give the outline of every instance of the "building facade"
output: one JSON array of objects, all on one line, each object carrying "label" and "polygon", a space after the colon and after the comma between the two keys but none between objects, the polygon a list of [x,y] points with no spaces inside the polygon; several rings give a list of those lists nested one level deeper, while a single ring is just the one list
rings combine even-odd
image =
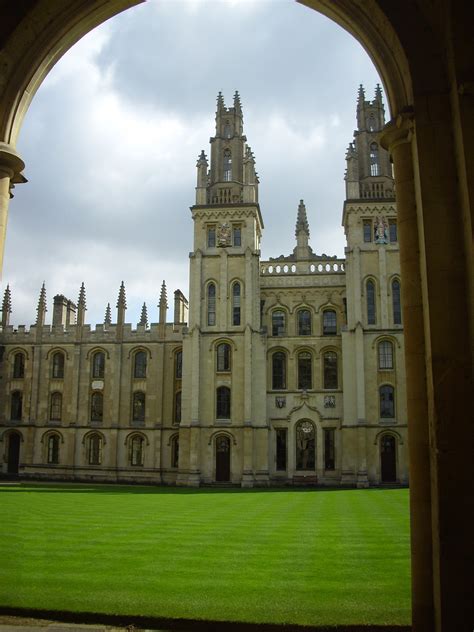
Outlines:
[{"label": "building facade", "polygon": [[352,485],[362,487],[384,483],[407,484],[406,406],[403,333],[400,298],[400,270],[394,183],[388,154],[376,139],[385,122],[380,87],[369,102],[361,86],[357,106],[357,129],[348,150],[343,224],[347,240],[346,259],[314,254],[309,244],[310,231],[303,200],[297,210],[295,248],[291,254],[261,261],[259,248],[264,226],[258,199],[258,183],[254,157],[244,135],[242,110],[238,93],[229,109],[218,94],[215,137],[211,138],[210,162],[203,151],[198,159],[196,197],[192,210],[194,242],[190,258],[189,302],[179,289],[174,294],[174,322],[166,323],[168,300],[164,282],[159,303],[159,323],[149,325],[145,305],[137,328],[125,322],[126,300],[124,284],[120,287],[115,323],[108,305],[104,323],[93,328],[85,323],[86,299],[82,284],[77,305],[62,295],[55,295],[51,325],[46,325],[46,292],[41,289],[36,322],[31,328],[10,326],[11,300],[9,287],[4,294],[0,340],[0,450],[3,474],[62,479],[159,483],[180,485],[235,484],[245,487],[275,485]]}]

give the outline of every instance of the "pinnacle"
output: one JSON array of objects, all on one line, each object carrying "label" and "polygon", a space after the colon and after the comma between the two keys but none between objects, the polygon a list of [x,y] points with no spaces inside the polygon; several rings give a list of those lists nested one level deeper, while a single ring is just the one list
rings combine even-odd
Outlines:
[{"label": "pinnacle", "polygon": [[148,327],[148,322],[147,307],[145,302],[144,302],[142,307],[140,320],[139,324]]},{"label": "pinnacle", "polygon": [[10,288],[8,283],[7,285],[4,294],[2,306],[2,312],[5,313],[11,313],[11,293]]},{"label": "pinnacle", "polygon": [[159,303],[158,307],[166,306],[164,307],[168,308],[167,295],[167,290],[165,281],[163,280],[161,288]]},{"label": "pinnacle", "polygon": [[296,224],[295,235],[298,236],[298,233],[303,232],[307,233],[308,237],[310,233],[308,221],[307,219],[306,208],[303,200],[301,198],[298,208],[297,220]]},{"label": "pinnacle", "polygon": [[126,304],[126,298],[124,282],[122,280],[120,288],[116,307],[126,309],[127,305]]},{"label": "pinnacle", "polygon": [[86,300],[85,287],[84,282],[82,282],[79,294],[78,301],[78,307],[84,309],[85,311],[86,307]]},{"label": "pinnacle", "polygon": [[104,324],[106,325],[110,325],[111,323],[111,308],[110,303],[107,303],[106,312],[105,310]]}]

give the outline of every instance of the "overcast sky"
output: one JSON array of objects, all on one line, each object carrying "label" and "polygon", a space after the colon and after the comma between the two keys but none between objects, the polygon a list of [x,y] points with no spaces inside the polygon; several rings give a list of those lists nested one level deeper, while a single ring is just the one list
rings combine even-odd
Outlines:
[{"label": "overcast sky", "polygon": [[213,135],[217,92],[221,90],[229,107],[236,89],[240,92],[244,117],[244,132],[253,151],[260,180],[260,201],[265,227],[262,243],[262,259],[290,253],[294,246],[294,229],[299,198],[306,200],[313,251],[344,257],[344,237],[341,220],[344,191],[345,150],[353,135],[358,84],[363,83],[371,100],[379,77],[368,55],[352,37],[327,18],[291,0],[152,0],[115,17],[86,36],[57,63],[35,96],[25,120],[17,147],[26,164],[27,185],[17,186],[10,208],[2,289],[10,282],[13,306],[12,325],[34,323],[40,284],[46,283],[50,323],[53,296],[61,292],[76,303],[81,282],[85,282],[88,308],[86,323],[102,323],[107,302],[111,302],[113,319],[120,281],[125,281],[128,307],[127,322],[138,323],[142,303],[147,302],[149,322],[158,321],[157,303],[163,278],[167,283],[170,309],[175,288],[188,295],[188,256],[193,247],[190,206],[194,203],[197,156],[203,148],[209,156],[209,137]]}]

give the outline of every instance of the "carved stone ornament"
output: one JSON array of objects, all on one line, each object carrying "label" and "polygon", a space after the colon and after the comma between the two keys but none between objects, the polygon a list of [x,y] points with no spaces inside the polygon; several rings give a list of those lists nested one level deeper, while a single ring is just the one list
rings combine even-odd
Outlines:
[{"label": "carved stone ornament", "polygon": [[375,243],[380,244],[387,244],[388,242],[387,231],[388,225],[385,217],[381,216],[379,217],[377,216],[375,220],[374,231]]},{"label": "carved stone ornament", "polygon": [[230,225],[226,222],[218,225],[217,228],[217,243],[218,247],[224,247],[231,246],[231,229]]},{"label": "carved stone ornament", "polygon": [[328,395],[324,397],[324,407],[327,408],[335,408],[336,404],[336,399],[334,395]]},{"label": "carved stone ornament", "polygon": [[286,397],[282,396],[277,396],[275,399],[275,403],[276,407],[281,409],[282,408],[286,407]]}]

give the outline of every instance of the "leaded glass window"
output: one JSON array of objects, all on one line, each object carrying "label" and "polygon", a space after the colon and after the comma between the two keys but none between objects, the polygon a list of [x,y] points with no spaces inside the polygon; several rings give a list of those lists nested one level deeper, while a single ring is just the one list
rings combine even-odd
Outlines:
[{"label": "leaded glass window", "polygon": [[138,391],[133,394],[132,411],[132,417],[133,421],[140,422],[144,422],[145,418],[145,393]]},{"label": "leaded glass window", "polygon": [[274,310],[272,313],[272,336],[284,336],[286,332],[285,313],[283,310]]},{"label": "leaded glass window", "polygon": [[390,243],[395,243],[398,241],[397,228],[397,221],[392,219],[390,220],[389,221],[389,239]]},{"label": "leaded glass window", "polygon": [[182,392],[178,390],[175,394],[174,411],[174,423],[178,425],[181,421],[181,417],[182,409],[181,405],[182,397]]},{"label": "leaded glass window", "polygon": [[60,421],[62,417],[62,394],[58,392],[51,393],[50,408],[50,420],[55,421]]},{"label": "leaded glass window", "polygon": [[379,158],[379,151],[377,143],[371,143],[370,148],[370,176],[376,176],[380,175]]},{"label": "leaded glass window", "polygon": [[325,470],[335,470],[335,430],[332,428],[325,428],[324,431],[324,452]]},{"label": "leaded glass window", "polygon": [[370,326],[376,324],[376,305],[375,284],[372,280],[368,280],[366,284],[366,289],[367,311],[367,321]]},{"label": "leaded glass window", "polygon": [[135,435],[131,438],[130,443],[130,464],[133,466],[142,466],[144,461],[144,441],[143,437]]},{"label": "leaded glass window", "polygon": [[338,389],[338,376],[337,355],[334,351],[329,351],[324,354],[323,359],[323,383],[324,389]]},{"label": "leaded glass window", "polygon": [[298,389],[308,390],[312,388],[312,358],[311,353],[307,352],[300,352],[298,355]]},{"label": "leaded glass window", "polygon": [[239,225],[234,225],[233,228],[233,246],[237,247],[241,246],[241,226]]},{"label": "leaded glass window", "polygon": [[287,428],[276,428],[276,471],[286,471],[287,467]]},{"label": "leaded glass window", "polygon": [[175,378],[178,379],[182,379],[182,361],[183,355],[181,350],[180,350],[176,352],[175,357]]},{"label": "leaded glass window", "polygon": [[231,367],[230,365],[231,359],[231,349],[229,343],[222,343],[217,346],[216,352],[217,358],[217,372],[229,372]]},{"label": "leaded glass window", "polygon": [[239,282],[234,282],[232,289],[232,324],[235,326],[240,325],[241,321],[241,286]]},{"label": "leaded glass window", "polygon": [[230,388],[223,386],[217,388],[216,399],[216,417],[219,419],[230,419],[231,397],[231,393]]},{"label": "leaded glass window", "polygon": [[227,149],[224,151],[223,162],[223,180],[229,183],[232,179],[232,158],[231,151]]},{"label": "leaded glass window", "polygon": [[18,391],[14,391],[11,395],[11,420],[21,421],[22,417],[22,392]]},{"label": "leaded glass window", "polygon": [[52,377],[58,379],[64,378],[64,354],[61,352],[57,352],[53,354],[52,363]]},{"label": "leaded glass window", "polygon": [[147,355],[145,351],[138,351],[134,357],[134,378],[146,378],[147,368]]},{"label": "leaded glass window", "polygon": [[393,343],[387,340],[384,340],[378,343],[378,365],[379,369],[393,369]]},{"label": "leaded glass window", "polygon": [[297,317],[298,327],[298,335],[311,335],[311,315],[310,311],[306,309],[301,309],[303,310],[298,311]]},{"label": "leaded glass window", "polygon": [[286,353],[279,351],[272,354],[272,389],[279,390],[286,389]]},{"label": "leaded glass window", "polygon": [[174,468],[178,468],[179,464],[179,435],[175,435],[171,440],[171,467]]},{"label": "leaded glass window", "polygon": [[93,392],[91,396],[91,408],[90,417],[91,421],[102,422],[103,418],[103,396],[101,392]]},{"label": "leaded glass window", "polygon": [[323,335],[337,335],[337,318],[335,310],[325,310],[323,313]]},{"label": "leaded glass window", "polygon": [[394,388],[389,385],[384,385],[379,388],[380,402],[380,418],[394,418],[395,414],[394,405]]},{"label": "leaded glass window", "polygon": [[400,287],[400,283],[396,278],[392,283],[392,296],[393,316],[393,320],[394,324],[401,324],[402,320],[401,313],[401,306]]},{"label": "leaded glass window", "polygon": [[372,221],[370,220],[364,220],[363,223],[363,241],[367,243],[372,241]]},{"label": "leaded glass window", "polygon": [[22,352],[17,352],[14,357],[13,370],[13,379],[20,379],[24,378],[25,366],[25,356]]},{"label": "leaded glass window", "polygon": [[92,378],[103,378],[105,373],[105,354],[99,351],[93,355],[92,366]]},{"label": "leaded glass window", "polygon": [[216,323],[216,287],[214,283],[210,283],[208,286],[207,297],[207,324],[210,326],[214,326]]},{"label": "leaded glass window", "polygon": [[88,461],[90,465],[100,465],[102,461],[102,455],[103,441],[101,436],[97,434],[89,435],[88,444]]}]

